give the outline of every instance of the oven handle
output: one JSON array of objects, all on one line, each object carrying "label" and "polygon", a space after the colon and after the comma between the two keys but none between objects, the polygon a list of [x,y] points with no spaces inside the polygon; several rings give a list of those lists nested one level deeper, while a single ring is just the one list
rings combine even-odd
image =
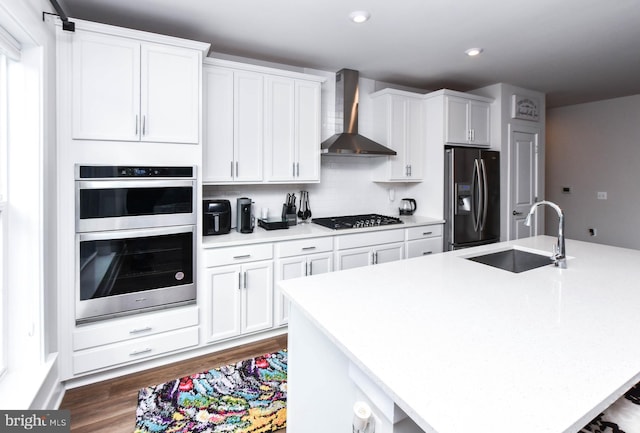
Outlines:
[{"label": "oven handle", "polygon": [[77,188],[82,189],[106,189],[129,188],[142,188],[165,187],[195,187],[195,180],[184,179],[174,180],[145,179],[143,180],[136,179],[136,180],[123,179],[121,180],[112,180],[76,181]]},{"label": "oven handle", "polygon": [[155,228],[149,228],[130,230],[119,230],[82,233],[77,234],[79,241],[94,241],[99,240],[122,239],[129,238],[146,237],[173,234],[195,232],[195,225],[187,225],[185,226],[175,226]]}]

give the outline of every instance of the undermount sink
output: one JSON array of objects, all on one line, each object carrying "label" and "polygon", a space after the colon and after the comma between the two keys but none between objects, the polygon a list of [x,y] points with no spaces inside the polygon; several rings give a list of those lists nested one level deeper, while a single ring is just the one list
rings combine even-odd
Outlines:
[{"label": "undermount sink", "polygon": [[472,257],[466,259],[515,273],[519,273],[552,264],[552,259],[547,255],[542,255],[513,248]]}]

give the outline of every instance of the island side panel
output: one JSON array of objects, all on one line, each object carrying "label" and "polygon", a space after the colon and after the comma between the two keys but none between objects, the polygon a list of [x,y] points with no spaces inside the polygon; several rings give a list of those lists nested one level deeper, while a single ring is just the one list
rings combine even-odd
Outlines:
[{"label": "island side panel", "polygon": [[287,431],[291,433],[351,433],[352,429],[353,406],[357,396],[356,388],[348,375],[349,360],[292,302],[288,328],[288,374]]}]

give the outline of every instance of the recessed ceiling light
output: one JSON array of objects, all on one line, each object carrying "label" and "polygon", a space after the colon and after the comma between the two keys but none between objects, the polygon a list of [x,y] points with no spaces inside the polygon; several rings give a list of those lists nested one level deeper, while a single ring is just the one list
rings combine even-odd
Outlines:
[{"label": "recessed ceiling light", "polygon": [[482,53],[484,49],[480,48],[471,48],[465,51],[465,53],[469,56],[471,57],[476,56]]},{"label": "recessed ceiling light", "polygon": [[370,17],[371,16],[369,12],[365,11],[354,11],[349,14],[349,19],[355,23],[359,23],[358,24],[366,22]]}]

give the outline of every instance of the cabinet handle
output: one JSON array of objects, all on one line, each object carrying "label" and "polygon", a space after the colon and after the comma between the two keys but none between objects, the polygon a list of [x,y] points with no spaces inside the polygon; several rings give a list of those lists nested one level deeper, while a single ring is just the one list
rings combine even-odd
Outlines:
[{"label": "cabinet handle", "polygon": [[374,265],[377,264],[377,252],[375,251],[373,252],[372,253],[372,259],[373,259],[372,261]]},{"label": "cabinet handle", "polygon": [[430,231],[428,232],[423,232],[423,236],[427,236],[432,234],[434,232]]},{"label": "cabinet handle", "polygon": [[300,162],[296,163],[296,176],[299,177],[299,163]]},{"label": "cabinet handle", "polygon": [[150,348],[144,348],[146,349],[136,350],[134,351],[129,354],[129,356],[138,356],[147,353],[151,352],[153,350]]},{"label": "cabinet handle", "polygon": [[238,272],[238,290],[241,290],[242,286],[241,285],[241,276],[242,276],[241,272]]},{"label": "cabinet handle", "polygon": [[304,275],[305,277],[309,275],[309,262],[305,262],[305,275]]},{"label": "cabinet handle", "polygon": [[251,254],[248,254],[244,255],[234,256],[233,258],[237,260],[240,259],[246,259],[251,257]]},{"label": "cabinet handle", "polygon": [[152,327],[146,326],[148,327],[133,329],[128,332],[131,334],[137,334],[150,331],[152,330]]},{"label": "cabinet handle", "polygon": [[295,177],[295,163],[292,163],[292,177]]},{"label": "cabinet handle", "polygon": [[432,251],[425,251],[427,252],[423,252],[422,255],[427,255],[432,254]]},{"label": "cabinet handle", "polygon": [[137,136],[139,133],[139,117],[137,114],[135,117],[135,135]]},{"label": "cabinet handle", "polygon": [[313,275],[312,263],[314,262],[308,262],[309,266],[309,275]]},{"label": "cabinet handle", "polygon": [[146,134],[146,115],[143,115],[142,118],[142,135],[145,136]]},{"label": "cabinet handle", "polygon": [[239,164],[237,160],[235,163],[235,176],[238,177],[239,175]]},{"label": "cabinet handle", "polygon": [[230,161],[230,175],[233,179],[234,173],[234,162],[232,161]]},{"label": "cabinet handle", "polygon": [[302,250],[303,251],[313,250],[316,249],[316,246],[310,246],[308,247],[303,247]]},{"label": "cabinet handle", "polygon": [[244,286],[245,289],[247,289],[248,281],[247,283],[248,279],[247,273],[246,270],[243,274]]}]

